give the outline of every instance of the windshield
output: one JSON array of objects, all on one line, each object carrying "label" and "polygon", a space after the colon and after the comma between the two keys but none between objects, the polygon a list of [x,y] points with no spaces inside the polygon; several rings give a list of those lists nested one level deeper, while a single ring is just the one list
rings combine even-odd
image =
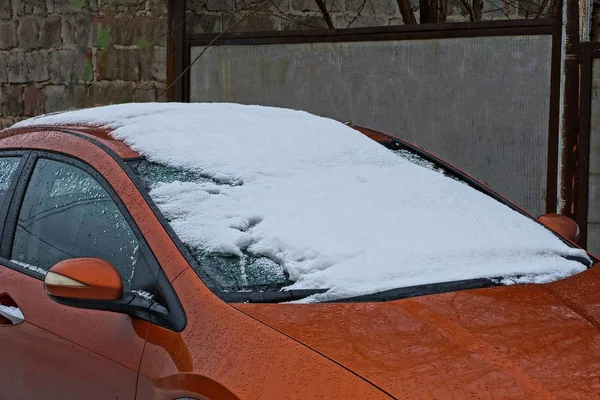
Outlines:
[{"label": "windshield", "polygon": [[[196,262],[195,268],[202,268],[201,273],[208,275],[222,290],[233,292],[276,291],[293,283],[283,267],[278,262],[267,257],[251,253],[246,249],[242,249],[241,254],[223,251],[207,251],[184,241],[184,243]],[[218,186],[232,186],[232,183],[219,182],[192,171],[175,168],[143,160],[141,161],[130,162],[130,166],[141,179],[150,191],[158,186],[175,182],[214,185],[213,195],[219,193]],[[166,216],[167,222],[172,223],[172,219]]]},{"label": "windshield", "polygon": [[[323,287],[285,292],[285,288],[295,283],[286,269],[285,265],[275,257],[270,257],[249,250],[249,246],[240,246],[241,252],[217,250],[208,251],[200,246],[193,245],[193,241],[184,241],[182,241],[194,259],[193,267],[202,278],[208,276],[223,292],[235,294],[252,294],[256,296],[230,296],[231,299],[240,299],[258,302],[276,302],[301,299],[309,296],[326,292],[329,288]],[[139,159],[128,163],[150,192],[164,184],[181,183],[189,183],[206,187],[209,194],[216,195],[221,194],[221,188],[234,187],[240,183],[210,177],[190,170],[168,166]],[[499,276],[483,279],[479,278],[442,283],[435,285],[422,285],[411,287],[397,288],[367,295],[361,294],[345,298],[351,301],[381,301],[427,294],[515,283],[524,278],[527,282],[527,275],[516,274],[509,276]],[[407,149],[390,150],[399,157],[419,166],[438,173],[465,185],[469,185],[452,173],[430,161]],[[568,257],[587,266],[590,261],[584,257]],[[247,226],[236,228],[244,232],[252,228],[254,222],[250,221]],[[173,219],[168,217],[173,213],[167,212],[167,221],[173,224]],[[264,293],[275,295],[270,297]]]}]

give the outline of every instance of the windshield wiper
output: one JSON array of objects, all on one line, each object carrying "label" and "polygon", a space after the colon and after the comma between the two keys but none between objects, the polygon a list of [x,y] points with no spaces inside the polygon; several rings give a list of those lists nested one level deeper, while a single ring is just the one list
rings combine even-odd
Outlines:
[{"label": "windshield wiper", "polygon": [[280,303],[299,300],[317,294],[324,293],[329,289],[299,289],[297,290],[271,291],[237,292],[227,292],[223,293],[224,300],[230,302],[268,303]]},{"label": "windshield wiper", "polygon": [[589,259],[585,257],[573,255],[567,255],[562,257],[570,261],[575,261],[580,263],[588,267],[588,268],[592,267],[595,263],[591,256],[589,258],[591,259]]},{"label": "windshield wiper", "polygon": [[495,278],[488,279],[486,278],[474,279],[429,284],[392,289],[375,293],[327,301],[323,303],[367,302],[382,302],[391,301],[420,296],[473,289],[486,288],[504,285]]},{"label": "windshield wiper", "polygon": [[[504,285],[500,282],[502,278],[480,278],[414,286],[397,288],[369,294],[325,301],[323,303],[371,302],[385,302],[420,296],[473,289],[486,288]],[[298,290],[229,292],[223,293],[224,300],[228,302],[271,303],[282,303],[292,301],[300,300],[313,295],[327,292],[329,289],[302,289]]]}]

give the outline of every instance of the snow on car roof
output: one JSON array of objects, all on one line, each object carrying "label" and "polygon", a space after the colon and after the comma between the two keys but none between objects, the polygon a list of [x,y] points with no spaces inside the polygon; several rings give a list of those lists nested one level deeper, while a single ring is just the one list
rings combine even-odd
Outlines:
[{"label": "snow on car roof", "polygon": [[327,293],[316,295],[302,301],[328,300],[408,286],[475,278],[520,276],[519,282],[548,282],[583,271],[585,265],[563,258],[569,256],[588,258],[583,250],[571,248],[542,226],[468,186],[407,160],[340,122],[295,110],[224,103],[153,103],[115,105],[42,116],[20,122],[15,126],[85,124],[112,128],[112,134],[151,161],[197,172],[217,183],[175,181],[154,186],[150,194],[181,239],[188,245],[206,252],[242,255],[242,251],[267,257],[282,265],[295,282],[289,289],[330,288]]}]

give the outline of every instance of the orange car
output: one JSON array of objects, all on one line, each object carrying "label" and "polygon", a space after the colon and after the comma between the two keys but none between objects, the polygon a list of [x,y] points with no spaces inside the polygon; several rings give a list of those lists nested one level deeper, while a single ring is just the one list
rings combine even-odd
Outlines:
[{"label": "orange car", "polygon": [[[328,288],[256,289],[232,285],[210,278],[216,271],[226,270],[220,257],[211,261],[196,253],[175,215],[160,202],[149,195],[148,180],[160,179],[165,170],[151,170],[153,160],[138,150],[144,145],[124,138],[110,122],[72,118],[63,120],[37,119],[0,132],[0,399],[228,399],[549,398],[600,399],[600,278],[595,257],[588,255],[569,261],[582,269],[548,283],[509,284],[494,278],[469,278],[421,284],[321,301]],[[370,129],[351,126],[390,150],[401,150],[460,182],[464,189],[483,194],[521,218],[531,220],[526,213],[459,170],[399,138]],[[577,225],[562,216],[546,215],[541,220],[564,236],[556,240],[576,253]],[[117,109],[95,109],[100,120]],[[202,186],[218,193],[218,182],[213,180]],[[358,175],[353,181],[365,182],[373,177]],[[299,305],[308,295],[317,300]],[[162,147],[171,146],[168,132]],[[231,115],[231,119],[246,118],[247,114]],[[227,182],[233,192],[239,183]],[[303,151],[302,143],[295,143],[298,152]]]}]

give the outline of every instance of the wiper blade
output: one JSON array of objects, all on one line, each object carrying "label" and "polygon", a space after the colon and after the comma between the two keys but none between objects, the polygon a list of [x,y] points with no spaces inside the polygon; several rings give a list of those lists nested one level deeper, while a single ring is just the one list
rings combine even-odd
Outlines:
[{"label": "wiper blade", "polygon": [[284,302],[300,300],[316,294],[324,293],[329,289],[300,289],[298,290],[270,291],[236,292],[223,292],[222,297],[225,301],[237,303],[239,302],[260,303],[282,303]]},{"label": "wiper blade", "polygon": [[[496,277],[494,278],[482,278],[445,282],[407,287],[402,287],[374,293],[332,300],[320,301],[324,303],[370,302],[385,302],[414,297],[473,289],[488,288],[498,286],[505,286],[501,283],[502,277]],[[225,300],[229,302],[272,303],[279,303],[300,300],[313,295],[327,292],[330,289],[303,289],[299,290],[275,291],[261,291],[228,293]]]},{"label": "wiper blade", "polygon": [[590,259],[581,256],[571,255],[567,255],[562,257],[570,261],[575,261],[580,263],[583,264],[589,268],[593,266],[594,265],[594,261],[593,261],[590,256]]},{"label": "wiper blade", "polygon": [[284,302],[300,300],[305,298],[317,294],[324,293],[329,289],[301,289],[297,290],[289,290],[274,292],[254,292],[250,294],[248,301],[251,303],[280,303]]},{"label": "wiper blade", "polygon": [[451,292],[473,289],[486,288],[498,286],[504,286],[497,280],[502,278],[480,278],[478,279],[473,279],[438,283],[398,288],[375,293],[327,301],[323,303],[367,302],[383,302],[427,295]]}]

